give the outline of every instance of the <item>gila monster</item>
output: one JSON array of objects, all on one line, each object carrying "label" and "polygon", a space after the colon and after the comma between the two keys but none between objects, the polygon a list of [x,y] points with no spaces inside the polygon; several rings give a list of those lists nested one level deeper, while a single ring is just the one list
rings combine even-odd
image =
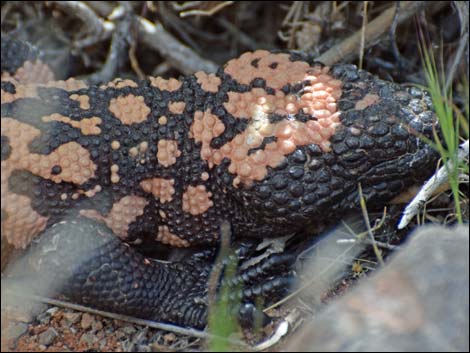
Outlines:
[{"label": "gila monster", "polygon": [[[387,82],[347,63],[327,67],[300,53],[256,50],[229,61],[214,74],[199,72],[179,79],[154,77],[138,81],[123,78],[94,86],[73,78],[55,82],[51,69],[41,61],[38,51],[28,44],[9,38],[2,38],[1,51],[1,223],[2,245],[20,249],[36,247],[40,250],[32,266],[37,274],[54,271],[54,283],[62,281],[58,290],[80,302],[116,312],[193,327],[204,327],[207,320],[207,284],[220,238],[220,224],[230,222],[232,244],[282,236],[328,220],[334,220],[359,206],[358,185],[362,186],[363,194],[369,206],[382,206],[411,184],[425,179],[432,171],[437,155],[419,136],[431,138],[436,123],[429,96],[420,89]],[[236,299],[247,308],[259,297],[272,298],[284,291],[292,276],[289,255],[275,254],[239,272],[232,282]],[[149,259],[135,249],[138,244],[149,246],[166,243],[166,249],[181,249],[183,256],[170,262]],[[246,259],[252,256],[251,248],[240,246],[238,255]]]}]

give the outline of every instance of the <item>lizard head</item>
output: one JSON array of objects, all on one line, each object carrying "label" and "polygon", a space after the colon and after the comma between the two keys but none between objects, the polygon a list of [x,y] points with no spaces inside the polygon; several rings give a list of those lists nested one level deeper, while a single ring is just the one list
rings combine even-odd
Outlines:
[{"label": "lizard head", "polygon": [[[201,155],[211,166],[215,166],[218,182],[251,209],[256,216],[289,225],[302,224],[318,217],[331,217],[358,206],[358,185],[361,184],[366,199],[370,204],[383,205],[409,185],[430,175],[438,154],[421,139],[423,135],[431,140],[436,121],[430,98],[426,93],[416,87],[406,87],[380,79],[351,65],[342,64],[329,67],[307,61],[292,54],[259,51],[244,54],[239,58],[228,62],[220,76],[224,77],[221,89],[224,111],[214,115],[208,110],[200,116],[200,123],[219,127],[216,141],[211,140],[202,146]],[[236,127],[237,134],[226,134],[228,124]]]}]

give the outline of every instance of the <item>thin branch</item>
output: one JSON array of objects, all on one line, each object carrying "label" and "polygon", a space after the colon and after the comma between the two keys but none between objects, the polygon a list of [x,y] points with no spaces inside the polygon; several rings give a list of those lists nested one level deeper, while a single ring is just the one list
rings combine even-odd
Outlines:
[{"label": "thin branch", "polygon": [[[446,183],[448,179],[448,171],[453,169],[452,161],[448,161],[447,165],[442,166],[426,183],[415,197],[406,208],[403,213],[403,215],[398,225],[398,229],[402,229],[406,227],[413,217],[418,214],[418,213],[422,207],[442,184]],[[469,140],[467,140],[459,146],[458,157],[458,161],[460,162],[469,157]]]},{"label": "thin branch", "polygon": [[[252,347],[253,351],[259,352],[266,350],[271,347],[280,342],[280,340],[288,333],[290,325],[292,327],[292,322],[288,319],[283,319],[277,326],[273,331],[270,337],[259,343],[256,346]],[[294,317],[298,320],[300,318]]]},{"label": "thin branch", "polygon": [[361,30],[361,36],[359,54],[359,69],[363,69],[363,60],[365,45],[365,36],[367,25],[368,19],[367,21],[368,7],[368,1],[363,1],[363,12],[362,17],[363,15]]},{"label": "thin branch", "polygon": [[153,24],[144,18],[138,17],[137,19],[137,23],[139,38],[143,43],[156,50],[179,70],[184,74],[191,74],[197,71],[204,71],[210,73],[216,72],[218,66],[212,62],[201,57],[195,52],[178,41],[175,37],[165,30],[161,24]]},{"label": "thin branch", "polygon": [[194,329],[183,328],[175,325],[158,322],[151,320],[147,320],[125,315],[94,309],[83,305],[76,304],[61,300],[35,295],[27,294],[23,294],[15,292],[14,295],[33,301],[51,305],[96,315],[112,319],[119,320],[158,329],[174,332],[178,334],[200,338],[208,338],[211,336],[207,332]]},{"label": "thin branch", "polygon": [[[197,71],[203,71],[211,73],[215,72],[218,66],[212,62],[201,57],[191,49],[184,45],[170,33],[166,31],[161,24],[153,24],[149,21],[141,17],[135,15],[133,19],[137,24],[138,34],[138,39],[150,47],[158,51],[163,57],[184,74],[191,74]],[[48,3],[53,4],[67,12],[75,15],[80,18],[89,29],[90,36],[74,43],[76,47],[84,47],[110,37],[116,30],[116,25],[111,21],[105,21],[99,16],[87,5],[83,2],[79,1],[49,1]],[[118,8],[122,8],[121,4]]]},{"label": "thin branch", "polygon": [[142,319],[130,316],[94,309],[83,305],[75,304],[66,301],[54,299],[36,295],[18,293],[16,290],[13,294],[7,289],[7,294],[18,296],[33,301],[60,307],[82,312],[84,312],[112,319],[123,321],[156,329],[168,331],[178,334],[193,337],[207,339],[217,337],[226,340],[226,341],[244,348],[250,348],[244,342],[231,338],[220,337],[204,331],[189,328],[185,328],[175,325],[150,320]]},{"label": "thin branch", "polygon": [[224,18],[222,17],[216,17],[215,19],[217,23],[223,27],[235,37],[240,43],[246,47],[251,50],[255,50],[269,47],[264,42],[259,43],[242,31],[236,26]]},{"label": "thin branch", "polygon": [[74,44],[77,48],[82,48],[94,44],[99,41],[109,38],[115,30],[115,26],[113,22],[104,20],[99,16],[86,4],[82,1],[47,1],[46,4],[53,4],[67,13],[78,17],[82,20],[89,32],[90,36],[81,40],[76,41]]},{"label": "thin branch", "polygon": [[[348,59],[358,54],[357,48],[360,46],[362,35],[362,28],[348,38],[319,56],[317,60],[327,65],[331,65],[339,61]],[[375,42],[389,29],[393,22],[395,15],[395,6],[392,6],[368,24],[364,34],[365,42],[365,48]],[[400,3],[400,11],[396,18],[397,23],[402,23],[415,14],[428,6],[432,5],[432,2],[416,1],[404,1]]]},{"label": "thin branch", "polygon": [[370,221],[366,205],[366,202],[363,195],[362,188],[361,184],[359,182],[358,187],[360,200],[360,204],[364,220],[367,228],[367,232],[370,238],[371,243],[375,254],[379,262],[382,266],[384,265],[384,261],[380,251],[378,247],[374,236],[373,231],[370,225]]},{"label": "thin branch", "polygon": [[[350,238],[348,239],[340,239],[336,242],[339,244],[353,244],[359,241],[371,245],[374,243],[369,239],[362,239],[362,240],[354,238]],[[380,248],[386,249],[389,250],[396,250],[400,248],[400,246],[390,244],[382,242],[375,240],[375,244]]]},{"label": "thin branch", "polygon": [[445,86],[445,91],[448,91],[450,86],[453,82],[455,73],[458,67],[461,63],[462,58],[468,45],[469,35],[468,30],[463,36],[460,41],[458,49],[449,71],[449,73],[445,76],[447,76],[447,80]]},{"label": "thin branch", "polygon": [[235,2],[233,1],[223,1],[225,2],[220,2],[219,4],[208,10],[195,9],[191,10],[184,11],[179,14],[181,18],[185,17],[192,16],[211,16],[218,12],[224,8],[233,4]]},{"label": "thin branch", "polygon": [[131,30],[133,22],[133,18],[132,9],[129,7],[124,7],[120,6],[114,10],[116,10],[115,29],[113,33],[110,48],[104,65],[96,72],[86,78],[89,83],[101,83],[109,81],[116,77],[117,72],[123,61],[127,59],[127,55],[126,54],[129,43],[133,43],[132,37],[133,31]]}]

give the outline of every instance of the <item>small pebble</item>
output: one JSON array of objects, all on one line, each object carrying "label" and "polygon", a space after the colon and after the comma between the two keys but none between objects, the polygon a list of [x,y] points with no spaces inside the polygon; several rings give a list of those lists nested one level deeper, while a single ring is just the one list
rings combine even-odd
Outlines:
[{"label": "small pebble", "polygon": [[135,327],[131,326],[126,326],[122,328],[123,332],[130,335],[135,333],[136,331]]},{"label": "small pebble", "polygon": [[166,344],[174,342],[176,339],[176,335],[173,333],[170,333],[163,335],[163,338]]},{"label": "small pebble", "polygon": [[106,346],[107,342],[107,338],[103,338],[99,343],[100,350],[101,350]]},{"label": "small pebble", "polygon": [[65,323],[68,326],[70,326],[76,323],[80,320],[81,314],[79,313],[64,313],[63,316]]},{"label": "small pebble", "polygon": [[81,328],[85,330],[89,328],[94,324],[95,320],[93,316],[87,313],[84,313],[82,316],[81,324]]},{"label": "small pebble", "polygon": [[54,316],[57,312],[60,309],[57,307],[52,307],[45,312],[47,313],[51,316]]},{"label": "small pebble", "polygon": [[50,345],[58,335],[57,331],[54,328],[50,327],[45,331],[38,335],[38,343],[41,345],[46,346],[46,347]]},{"label": "small pebble", "polygon": [[45,325],[49,324],[51,319],[51,315],[46,311],[46,312],[41,313],[36,317],[38,321],[42,324],[46,324]]},{"label": "small pebble", "polygon": [[94,334],[90,333],[85,333],[81,336],[80,340],[80,344],[84,344],[88,347],[94,346],[92,345],[97,342],[98,342],[98,339]]}]

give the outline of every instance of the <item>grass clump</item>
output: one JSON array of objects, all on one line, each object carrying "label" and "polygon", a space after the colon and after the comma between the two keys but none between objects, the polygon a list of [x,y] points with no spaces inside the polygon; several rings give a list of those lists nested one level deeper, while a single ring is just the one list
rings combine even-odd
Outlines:
[{"label": "grass clump", "polygon": [[[469,138],[469,94],[468,79],[464,74],[459,86],[463,88],[464,103],[463,101],[463,109],[458,108],[453,102],[453,95],[452,84],[447,84],[448,80],[452,80],[452,77],[446,77],[443,69],[439,69],[433,52],[429,47],[425,38],[421,30],[418,43],[420,54],[422,60],[427,86],[422,88],[428,91],[431,97],[440,127],[440,134],[434,129],[434,141],[426,140],[429,144],[438,151],[449,175],[449,183],[454,201],[455,205],[455,213],[459,223],[463,223],[462,209],[460,200],[461,196],[459,188],[459,176],[461,172],[468,174],[469,172],[468,164],[459,162],[458,155],[458,151],[461,140]],[[441,56],[441,62],[443,62],[442,55]]]}]

